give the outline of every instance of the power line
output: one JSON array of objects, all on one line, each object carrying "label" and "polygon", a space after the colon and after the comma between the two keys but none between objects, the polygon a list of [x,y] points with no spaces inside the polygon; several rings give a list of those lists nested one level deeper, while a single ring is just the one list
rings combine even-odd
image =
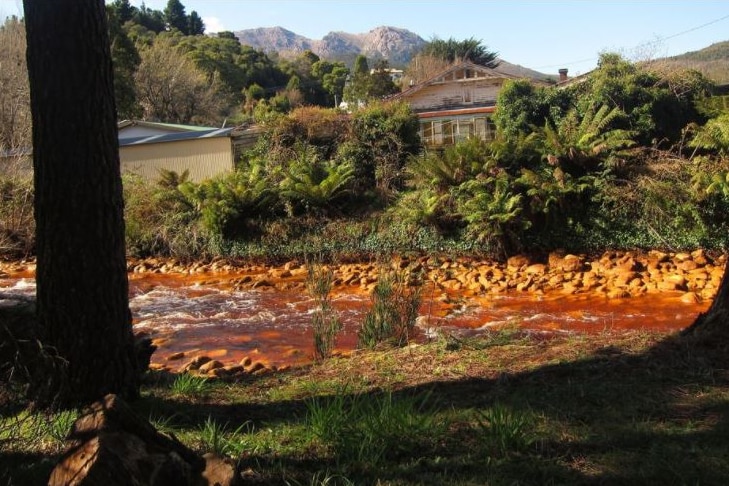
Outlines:
[{"label": "power line", "polygon": [[[660,37],[655,41],[653,43],[665,41],[671,39],[696,31],[724,20],[729,19],[729,14],[724,16],[700,25],[665,37]],[[536,69],[540,69],[569,66],[575,64],[597,60],[598,56],[585,59],[579,60],[557,64],[546,65],[533,68]]]}]

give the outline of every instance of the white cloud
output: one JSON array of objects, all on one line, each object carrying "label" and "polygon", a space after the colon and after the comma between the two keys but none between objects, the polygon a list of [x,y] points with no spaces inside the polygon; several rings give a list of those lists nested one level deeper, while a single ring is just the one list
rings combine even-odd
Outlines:
[{"label": "white cloud", "polygon": [[205,31],[207,34],[220,32],[226,30],[223,24],[219,18],[215,17],[202,17],[205,27]]}]

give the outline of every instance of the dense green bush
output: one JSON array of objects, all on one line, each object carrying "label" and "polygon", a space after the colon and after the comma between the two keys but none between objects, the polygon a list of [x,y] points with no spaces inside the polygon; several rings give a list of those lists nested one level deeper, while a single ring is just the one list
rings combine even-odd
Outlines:
[{"label": "dense green bush", "polygon": [[152,183],[134,175],[128,174],[123,177],[125,205],[125,230],[127,251],[131,256],[144,257],[153,255],[172,256],[184,258],[203,258],[210,255],[210,244],[212,236],[199,226],[194,209],[179,191],[176,182],[184,181],[187,176],[179,176],[173,173],[162,174],[159,183]]},{"label": "dense green bush", "polygon": [[[517,251],[543,251],[559,247],[577,251],[630,248],[725,248],[729,226],[729,122],[719,111],[706,122],[694,107],[706,90],[706,81],[694,72],[662,73],[628,62],[615,55],[603,55],[598,69],[583,81],[567,88],[537,87],[522,81],[507,84],[500,93],[496,139],[486,142],[473,138],[437,151],[423,150],[419,142],[417,116],[403,103],[374,103],[348,114],[332,109],[301,107],[289,113],[267,113],[258,145],[245,153],[234,172],[198,183],[189,182],[186,175],[163,171],[155,184],[130,175],[124,177],[127,248],[131,256],[170,255],[196,259],[216,255],[279,260],[313,254],[331,260],[379,258],[393,253],[416,252],[485,253],[502,256]],[[0,253],[17,257],[33,252],[32,185],[29,179],[0,179]]]}]

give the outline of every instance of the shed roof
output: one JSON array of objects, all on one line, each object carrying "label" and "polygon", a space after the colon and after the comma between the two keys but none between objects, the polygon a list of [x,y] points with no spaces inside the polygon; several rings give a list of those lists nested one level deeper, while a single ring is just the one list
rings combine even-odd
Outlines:
[{"label": "shed roof", "polygon": [[129,138],[119,138],[119,146],[141,145],[144,144],[172,142],[204,138],[233,137],[234,126],[229,128],[223,128],[192,131],[187,131],[176,133]]},{"label": "shed roof", "polygon": [[118,130],[132,126],[137,126],[151,128],[157,128],[172,131],[186,132],[195,131],[207,131],[216,129],[216,127],[198,126],[179,124],[156,122],[137,120],[124,120],[118,123]]}]

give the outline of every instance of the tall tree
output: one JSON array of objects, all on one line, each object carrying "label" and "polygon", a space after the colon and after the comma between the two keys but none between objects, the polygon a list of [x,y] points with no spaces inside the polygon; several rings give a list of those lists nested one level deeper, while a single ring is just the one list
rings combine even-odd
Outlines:
[{"label": "tall tree", "polygon": [[25,29],[23,22],[16,17],[8,17],[0,28],[0,87],[0,145],[0,151],[7,150],[18,150],[30,147],[31,131],[31,119],[29,101],[29,93],[25,55],[26,46]]},{"label": "tall tree", "polygon": [[161,33],[165,28],[165,20],[164,15],[161,11],[148,8],[143,4],[134,12],[132,20],[137,24],[154,33]]},{"label": "tall tree", "polygon": [[169,35],[162,35],[157,37],[153,45],[141,52],[141,62],[135,75],[135,83],[138,99],[144,111],[143,119],[177,123],[192,123],[219,126],[225,117],[224,111],[228,106],[225,94],[221,87],[220,76],[216,73],[208,75],[196,66],[193,60],[188,57]]},{"label": "tall tree", "polygon": [[369,97],[369,93],[371,85],[371,79],[368,62],[366,56],[362,55],[358,55],[354,63],[350,80],[345,86],[343,95],[346,102],[356,105],[360,103],[364,103]]},{"label": "tall tree", "polygon": [[481,44],[481,41],[472,37],[461,41],[451,38],[444,40],[438,38],[434,38],[423,47],[420,54],[434,57],[442,59],[451,63],[459,61],[470,61],[474,63],[489,67],[495,67],[498,63],[496,52],[489,51],[487,47]]},{"label": "tall tree", "polygon": [[468,61],[488,67],[496,67],[499,62],[496,52],[491,51],[478,40],[471,38],[460,41],[451,38],[444,40],[435,37],[424,46],[417,55],[412,58],[407,70],[407,82],[416,84],[423,82],[456,62]]},{"label": "tall tree", "polygon": [[186,35],[188,34],[188,18],[185,12],[185,8],[179,0],[169,0],[164,10],[164,18],[168,29],[171,30],[176,29]]},{"label": "tall tree", "polygon": [[391,76],[388,60],[380,60],[375,64],[371,76],[369,96],[373,98],[382,99],[390,95],[398,92],[399,90]]},{"label": "tall tree", "polygon": [[129,38],[126,32],[122,27],[119,20],[117,10],[107,5],[110,41],[114,72],[114,81],[117,115],[119,119],[129,119],[138,117],[141,111],[137,101],[134,89],[134,74],[140,62],[140,58],[134,43]]},{"label": "tall tree", "polygon": [[187,22],[187,34],[195,36],[198,35],[203,35],[205,30],[205,26],[203,21],[196,11],[192,11],[188,17]]},{"label": "tall tree", "polygon": [[35,205],[37,248],[37,318],[45,339],[65,364],[63,377],[54,376],[52,390],[61,406],[80,406],[111,392],[128,397],[137,397],[140,385],[128,299],[122,194],[112,68],[106,13],[104,0],[24,0],[27,41],[27,56],[33,126]]},{"label": "tall tree", "polygon": [[107,7],[115,13],[116,17],[121,25],[131,20],[134,16],[137,10],[135,7],[130,4],[129,0],[115,0]]}]

